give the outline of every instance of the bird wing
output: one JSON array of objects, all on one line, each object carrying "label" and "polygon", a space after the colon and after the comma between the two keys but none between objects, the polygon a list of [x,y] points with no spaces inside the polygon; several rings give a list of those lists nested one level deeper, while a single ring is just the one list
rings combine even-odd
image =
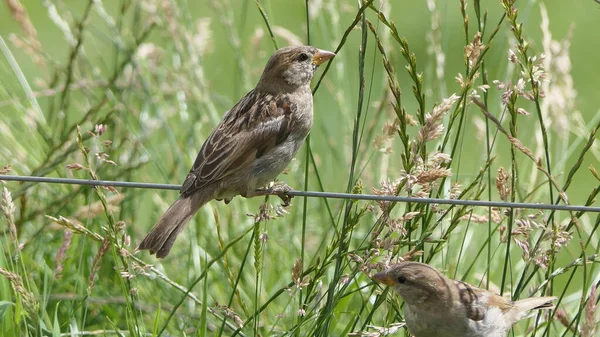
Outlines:
[{"label": "bird wing", "polygon": [[486,300],[483,295],[485,292],[484,290],[473,286],[467,283],[461,281],[455,280],[456,285],[459,293],[459,298],[466,310],[466,314],[468,318],[474,321],[480,321],[485,318],[486,310]]},{"label": "bird wing", "polygon": [[509,299],[485,290],[460,281],[455,281],[459,291],[460,301],[464,304],[468,318],[474,321],[480,321],[484,319],[486,314],[487,308],[491,307],[495,307],[501,310],[511,325],[524,317],[529,310],[554,308],[552,302],[557,297],[540,297],[528,298],[514,302]]},{"label": "bird wing", "polygon": [[290,98],[288,94],[271,95],[253,90],[244,97],[230,110],[205,142],[199,152],[197,157],[180,190],[181,196],[188,196],[212,183],[219,181],[234,174],[284,141],[288,137],[293,126],[293,115],[297,110],[297,106]]}]

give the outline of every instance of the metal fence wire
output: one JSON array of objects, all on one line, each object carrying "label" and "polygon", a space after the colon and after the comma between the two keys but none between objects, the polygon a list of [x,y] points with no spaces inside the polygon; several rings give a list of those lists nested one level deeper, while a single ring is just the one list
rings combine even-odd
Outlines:
[{"label": "metal fence wire", "polygon": [[[361,194],[342,193],[334,192],[302,191],[293,190],[284,193],[287,195],[297,197],[331,198],[336,199],[377,201],[403,202],[465,206],[510,208],[533,209],[563,211],[588,212],[600,213],[600,207],[596,206],[573,205],[534,203],[508,202],[498,201],[472,200],[432,198],[423,198],[383,195]],[[78,185],[97,186],[108,186],[126,188],[156,189],[163,190],[179,190],[182,185],[174,184],[146,183],[140,182],[97,180],[44,177],[0,175],[0,181],[11,181],[41,183]]]}]

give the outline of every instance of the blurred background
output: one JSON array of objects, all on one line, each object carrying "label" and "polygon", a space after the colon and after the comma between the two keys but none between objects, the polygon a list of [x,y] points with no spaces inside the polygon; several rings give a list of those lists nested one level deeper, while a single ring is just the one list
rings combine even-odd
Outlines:
[{"label": "blurred background", "polygon": [[[87,34],[82,41],[81,54],[88,64],[86,79],[93,82],[111,76],[128,51],[129,45],[142,30],[155,20],[158,26],[149,33],[142,48],[136,51],[138,69],[152,68],[152,73],[143,72],[152,85],[162,85],[162,92],[170,101],[162,107],[147,106],[148,114],[162,116],[157,109],[170,109],[187,117],[194,127],[210,130],[225,111],[254,86],[266,61],[275,48],[260,12],[254,3],[247,1],[228,1],[221,4],[199,1],[185,1],[172,4],[174,14],[169,16],[169,6],[156,1],[145,4],[108,2],[93,6],[86,21]],[[518,1],[516,5],[532,52],[539,55],[543,52],[543,31],[540,4],[547,10],[549,37],[559,42],[568,39],[566,47],[570,60],[568,71],[572,78],[574,102],[564,114],[565,119],[548,123],[564,124],[574,112],[580,112],[585,121],[590,121],[597,113],[595,82],[600,73],[593,56],[598,54],[600,46],[593,39],[600,25],[595,14],[600,8],[592,1],[580,1],[568,5],[558,2]],[[433,104],[459,89],[454,78],[464,66],[463,50],[465,42],[459,2],[430,2],[384,3],[378,6],[388,11],[389,18],[407,40],[432,94],[427,101]],[[86,1],[20,1],[28,14],[44,57],[49,58],[41,64],[27,51],[35,47],[18,48],[27,36],[7,5],[0,7],[2,18],[0,32],[23,76],[36,94],[52,84],[55,68],[66,67],[77,32],[73,23],[80,19],[87,5]],[[346,28],[356,15],[356,4],[343,1],[308,1],[308,18],[311,25],[310,40],[307,35],[305,1],[269,1],[262,3],[279,47],[307,42],[324,49],[335,49]],[[349,35],[345,45],[325,80],[323,91],[315,96],[317,107],[313,141],[335,148],[347,143],[351,136],[352,119],[348,117],[356,107],[356,97],[350,96],[358,91],[359,83],[356,69],[360,32],[354,29]],[[513,42],[510,30],[502,28],[494,40],[487,57],[489,78],[509,82],[513,73],[507,68],[509,43]],[[368,84],[372,93],[370,105],[376,104],[387,85],[372,39],[368,43],[366,63]],[[397,44],[389,44],[388,48],[401,85],[404,91],[404,102],[409,112],[416,109],[402,59]],[[26,97],[17,75],[8,60],[4,59],[2,65],[3,88],[8,99],[14,100]],[[497,23],[503,13],[499,1],[481,1],[482,11],[487,11],[489,23]],[[191,162],[203,140],[195,137],[186,149],[172,149],[172,154],[184,156],[180,160]],[[22,120],[9,100],[5,100],[1,108],[9,120]],[[71,95],[76,98],[102,83],[74,83],[79,84]],[[151,169],[166,169],[164,165],[173,161],[159,159],[170,154],[148,158]],[[177,123],[161,127],[163,133],[193,132]],[[177,89],[188,91],[187,96],[178,98],[187,103],[183,112],[177,100]],[[79,112],[68,112],[64,118],[76,120],[86,113],[79,108]],[[204,106],[196,95],[210,95],[211,108]],[[37,101],[41,108],[52,98],[40,93]],[[474,153],[476,143],[464,142],[466,153]],[[443,81],[436,81],[436,69],[441,67]],[[475,166],[459,174],[472,174],[479,169]],[[45,118],[63,119],[62,114],[58,112]],[[121,14],[123,6],[140,7]],[[556,138],[552,143],[559,148],[564,141]],[[441,51],[444,62],[440,65],[436,60]],[[474,111],[467,118],[482,117]],[[130,128],[140,128],[143,123],[139,121]],[[376,23],[377,28],[386,34],[386,29]],[[475,24],[475,15],[471,12],[471,24]],[[532,132],[522,125],[520,132]],[[475,32],[473,28],[467,39],[472,39]],[[585,185],[585,180],[579,178],[577,184]],[[325,175],[338,170],[324,170]],[[465,127],[474,128],[469,121]],[[346,161],[336,161],[343,166]]]},{"label": "blurred background", "polygon": [[[456,77],[467,78],[465,51],[480,27],[487,50],[483,60],[489,95],[485,97],[489,111],[508,131],[511,126],[498,84],[516,84],[524,75],[518,64],[509,62],[510,50],[517,54],[517,43],[500,1],[466,1],[467,33],[460,1],[373,1],[371,7],[359,10],[364,1],[200,1],[156,0],[88,1],[4,0],[0,8],[0,168],[10,164],[9,174],[89,179],[92,170],[98,179],[181,184],[204,140],[229,108],[255,85],[269,56],[279,47],[305,43],[338,53],[328,68],[322,66],[312,84],[320,83],[314,97],[315,123],[309,140],[280,179],[297,190],[374,193],[386,181],[413,174],[403,161],[404,145],[394,134],[386,136],[384,126],[398,119],[381,54],[367,20],[372,24],[401,90],[401,107],[416,120],[420,108],[400,45],[382,18],[394,23],[399,37],[405,37],[422,79],[425,114],[454,93],[468,98],[465,110],[452,108],[444,118],[444,135],[427,145],[429,153],[442,152],[452,156],[451,177],[436,182],[435,197],[452,197],[454,186],[478,186],[460,198],[500,199],[495,180],[499,168],[517,167],[516,202],[556,203],[557,189],[549,195],[547,179],[524,154],[511,155],[511,143],[485,117],[469,98],[484,100],[483,73],[465,94]],[[273,220],[254,224],[264,199],[236,199],[229,205],[213,201],[199,212],[167,259],[159,261],[143,252],[134,261],[119,249],[132,251],[163,212],[178,196],[177,192],[133,189],[103,190],[101,197],[90,188],[66,185],[3,183],[15,206],[3,230],[1,266],[21,278],[32,299],[21,321],[17,303],[27,302],[27,295],[15,296],[14,283],[0,277],[0,298],[8,303],[0,312],[5,336],[100,330],[128,330],[130,334],[152,333],[163,327],[172,335],[207,333],[231,336],[241,320],[245,335],[345,335],[368,325],[386,326],[401,320],[400,301],[385,305],[358,260],[368,255],[384,212],[374,203],[349,204],[341,200],[295,198],[286,215],[278,217],[276,197],[267,201]],[[593,1],[519,1],[515,3],[529,55],[546,69],[538,115],[536,103],[520,97],[517,106],[531,114],[515,116],[517,137],[547,168],[545,153],[549,152],[551,172],[560,187],[568,182],[567,198],[571,204],[592,204],[598,181],[590,167],[598,167],[598,146],[584,147],[600,118],[598,105],[600,5]],[[506,246],[506,226],[514,220],[498,210],[501,220],[474,225],[470,220],[455,227],[449,216],[435,221],[442,210],[417,208],[430,219],[386,238],[396,239],[394,248],[382,247],[372,263],[387,262],[417,247],[425,251],[423,258],[451,276],[505,292],[521,287],[524,296],[548,279],[555,295],[565,296],[563,309],[567,322],[580,314],[592,285],[598,281],[598,268],[550,278],[551,272],[599,249],[596,214],[582,214],[577,232],[569,223],[570,213],[522,213],[541,225],[533,230],[539,237],[567,226],[573,239],[566,249],[554,248],[548,264],[526,258],[521,246]],[[579,334],[578,320],[571,329],[557,323],[537,335]],[[292,269],[299,261],[310,285],[299,286],[292,278]],[[184,293],[173,284],[192,287],[198,301],[187,299],[179,310],[177,306]],[[416,208],[402,204],[389,216],[397,217]],[[539,115],[545,123],[548,146],[544,147]],[[407,127],[411,140],[418,135],[420,126]],[[343,275],[351,280],[328,291]],[[522,324],[514,335],[527,335],[527,324]],[[333,309],[323,303],[334,290]],[[451,214],[457,219],[473,211],[462,210]],[[432,243],[424,249],[422,239],[431,234]],[[549,268],[529,276],[533,266]],[[345,216],[346,207],[351,207],[354,218]],[[89,150],[87,160],[78,144]],[[489,164],[485,179],[478,175]],[[432,248],[439,238],[443,248]],[[523,240],[533,245],[534,235]],[[335,265],[339,253],[344,264]],[[508,274],[501,268],[509,262]]]}]

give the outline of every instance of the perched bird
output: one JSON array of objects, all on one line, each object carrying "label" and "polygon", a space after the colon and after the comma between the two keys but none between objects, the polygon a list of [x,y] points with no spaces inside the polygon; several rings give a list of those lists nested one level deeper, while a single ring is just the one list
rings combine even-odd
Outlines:
[{"label": "perched bird", "polygon": [[383,272],[375,274],[371,279],[389,286],[402,297],[405,303],[405,318],[406,324],[411,333],[418,337],[505,337],[513,324],[525,317],[530,310],[553,308],[552,302],[556,297],[535,297],[519,300],[514,302],[491,292],[460,281],[449,279],[437,270],[428,265],[416,262],[400,262]]},{"label": "perched bird", "polygon": [[286,167],[293,158],[307,136],[313,124],[313,100],[310,83],[318,66],[336,55],[331,52],[322,50],[309,46],[279,48],[270,58],[256,86],[225,114],[222,120],[202,146],[193,165],[180,189],[180,197],[167,210],[140,244],[139,249],[146,249],[159,258],[167,257],[178,235],[200,207],[212,199],[223,200],[227,203],[236,195],[247,197],[257,196],[255,189],[264,186],[275,179]]}]

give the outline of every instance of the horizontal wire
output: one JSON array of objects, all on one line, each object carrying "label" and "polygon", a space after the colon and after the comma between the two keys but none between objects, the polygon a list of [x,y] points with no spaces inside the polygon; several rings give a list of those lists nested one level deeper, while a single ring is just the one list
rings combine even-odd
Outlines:
[{"label": "horizontal wire", "polygon": [[[593,212],[600,213],[600,207],[577,205],[562,205],[512,202],[494,201],[450,199],[404,197],[400,196],[382,195],[358,194],[330,192],[304,191],[293,190],[284,192],[285,195],[303,197],[309,197],[377,201],[402,202],[467,206],[512,208],[535,209],[565,211],[574,211]],[[21,176],[0,175],[0,181],[11,181],[45,183],[96,186],[106,186],[130,188],[155,189],[166,190],[179,190],[182,185],[174,184],[144,183],[140,182],[115,181],[99,180],[91,180],[64,178]],[[270,190],[259,189],[256,191],[265,192]],[[274,190],[272,194],[278,194]]]}]

